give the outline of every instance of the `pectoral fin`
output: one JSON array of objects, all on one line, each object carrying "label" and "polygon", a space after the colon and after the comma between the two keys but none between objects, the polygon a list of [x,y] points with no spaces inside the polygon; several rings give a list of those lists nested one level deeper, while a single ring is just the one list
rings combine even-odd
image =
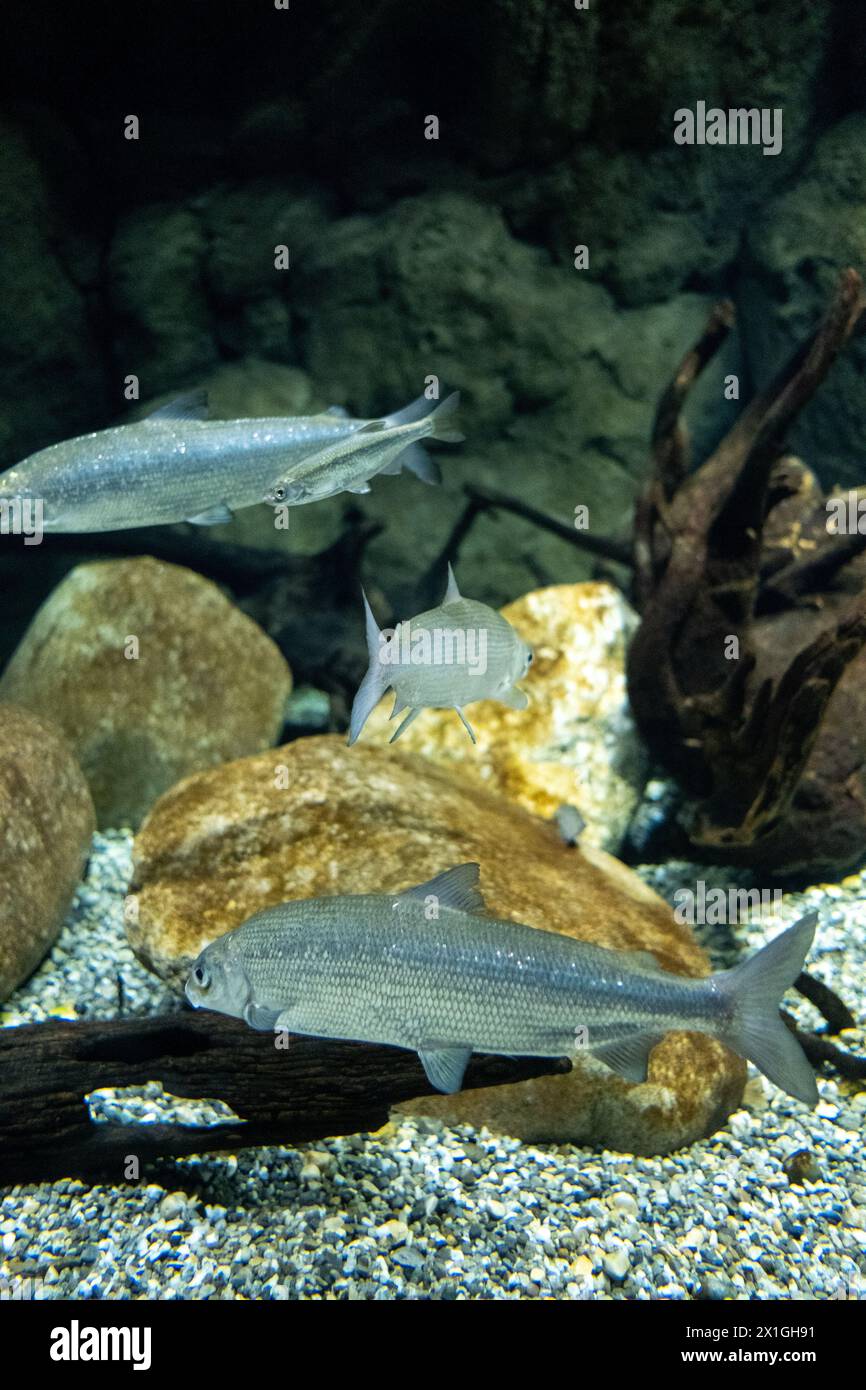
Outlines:
[{"label": "pectoral fin", "polygon": [[657,1035],[641,1033],[596,1047],[589,1043],[589,1050],[592,1055],[630,1082],[641,1083],[646,1081],[649,1053],[660,1039]]},{"label": "pectoral fin", "polygon": [[222,502],[196,515],[186,518],[191,525],[208,526],[232,521],[232,513],[226,503]]},{"label": "pectoral fin", "polygon": [[518,687],[514,686],[504,693],[496,697],[501,703],[511,708],[519,710],[525,709],[529,703],[529,699],[525,692],[521,690]]},{"label": "pectoral fin", "polygon": [[244,1008],[243,1017],[248,1026],[257,1031],[274,1031],[279,1025],[279,1020],[284,1016],[280,1010],[271,1009],[249,1002]]},{"label": "pectoral fin", "polygon": [[419,1050],[418,1054],[430,1084],[442,1093],[451,1094],[458,1092],[461,1088],[466,1067],[471,1056],[471,1048],[457,1046],[453,1047],[438,1047]]},{"label": "pectoral fin", "polygon": [[345,490],[352,493],[359,494],[368,494],[371,490],[368,483],[363,483],[353,486],[348,486]]}]

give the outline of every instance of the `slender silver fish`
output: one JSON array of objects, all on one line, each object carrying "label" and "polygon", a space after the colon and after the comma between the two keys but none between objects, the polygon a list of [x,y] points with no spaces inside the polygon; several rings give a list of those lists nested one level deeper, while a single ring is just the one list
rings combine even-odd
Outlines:
[{"label": "slender silver fish", "polygon": [[462,708],[477,700],[493,699],[518,710],[528,706],[528,696],[515,685],[527,672],[534,656],[531,649],[502,615],[486,605],[462,597],[449,564],[447,589],[442,604],[398,625],[390,636],[380,631],[364,593],[369,667],[353,701],[348,742],[354,744],[374,707],[389,687],[396,693],[391,720],[407,708],[408,712],[389,742],[394,742],[424,708],[455,708],[474,744],[477,740]]},{"label": "slender silver fish", "polygon": [[380,473],[397,473],[405,466],[429,483],[439,481],[438,471],[419,443],[424,438],[453,443],[462,442],[464,437],[455,427],[453,418],[459,402],[459,392],[454,392],[441,402],[431,403],[422,397],[401,412],[399,421],[392,417],[365,422],[348,438],[339,438],[324,450],[314,454],[285,470],[267,491],[263,499],[273,505],[304,505],[342,492],[369,493],[369,480]]},{"label": "slender silver fish", "polygon": [[[430,405],[424,398],[380,422],[353,418],[338,408],[315,416],[208,420],[206,393],[197,390],[180,397],[143,420],[81,436],[41,450],[0,475],[0,503],[41,499],[43,507],[42,529],[47,532],[96,532],[183,521],[206,525],[229,521],[234,510],[261,503],[276,474],[343,439],[351,450],[350,438],[367,425],[397,429]],[[436,481],[429,459],[411,453],[396,466],[422,471],[425,481]]]},{"label": "slender silver fish", "polygon": [[573,1056],[585,1049],[631,1081],[645,1081],[649,1051],[671,1030],[707,1033],[751,1061],[776,1085],[810,1106],[818,1097],[814,1075],[802,1049],[779,1015],[779,1000],[798,975],[813,939],[817,914],[811,913],[736,968],[696,980],[663,971],[649,954],[620,952],[577,942],[566,936],[486,916],[478,884],[478,864],[463,864],[400,894],[337,896],[292,901],[264,910],[204,948],[185,986],[191,1004],[245,1020],[253,1028],[393,1045],[417,1051],[432,1085],[445,1093],[459,1091],[470,1055],[475,1051],[504,1055]]}]

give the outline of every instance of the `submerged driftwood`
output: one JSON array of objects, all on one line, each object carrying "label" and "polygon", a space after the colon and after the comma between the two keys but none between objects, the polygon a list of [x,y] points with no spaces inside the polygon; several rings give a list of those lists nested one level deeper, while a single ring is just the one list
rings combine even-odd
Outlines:
[{"label": "submerged driftwood", "polygon": [[[0,1185],[70,1177],[103,1177],[115,1183],[126,1180],[128,1158],[137,1158],[141,1166],[154,1159],[267,1144],[300,1144],[336,1135],[376,1130],[386,1122],[393,1105],[433,1092],[415,1054],[396,1048],[292,1037],[287,1047],[276,1047],[274,1035],[254,1032],[241,1022],[216,1015],[180,1012],[160,1017],[109,1022],[56,1022],[0,1029]],[[96,1089],[138,1086],[157,1080],[174,1096],[223,1100],[241,1119],[199,1128],[156,1123],[124,1125],[92,1121],[84,1097]],[[479,1088],[569,1071],[567,1059],[516,1059],[476,1055],[467,1067],[466,1088]]]},{"label": "submerged driftwood", "polygon": [[866,656],[866,535],[831,535],[825,496],[807,467],[784,452],[785,434],[824,378],[863,314],[864,298],[860,277],[851,269],[842,275],[824,321],[768,388],[757,395],[707,461],[692,472],[681,408],[694,382],[733,324],[733,309],[727,302],[717,306],[700,341],[684,359],[660,402],[654,426],[652,475],[637,509],[635,529],[635,589],[642,620],[627,657],[629,695],[638,726],[658,760],[675,774],[696,805],[688,836],[698,856],[790,878],[841,873],[861,862],[866,851]]}]

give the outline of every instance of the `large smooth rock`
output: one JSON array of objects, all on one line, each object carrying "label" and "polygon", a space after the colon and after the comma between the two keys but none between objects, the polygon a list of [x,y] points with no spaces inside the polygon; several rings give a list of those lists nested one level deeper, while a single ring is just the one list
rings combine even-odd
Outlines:
[{"label": "large smooth rock", "polygon": [[[180,989],[197,954],[206,943],[265,907],[296,896],[397,891],[462,861],[478,861],[490,913],[615,948],[651,950],[664,967],[689,976],[706,974],[708,962],[687,928],[674,922],[670,909],[622,865],[600,850],[568,849],[550,824],[417,756],[362,746],[348,749],[336,735],[310,738],[191,777],[168,792],[152,810],[136,839],[130,941],[141,960]],[[716,1129],[741,1098],[746,1066],[712,1039],[672,1033],[653,1052],[648,1083],[631,1086],[591,1059],[580,1058],[570,1075],[452,1097],[423,1098],[411,1110],[493,1127],[525,1138],[594,1142],[645,1153],[669,1150]]]},{"label": "large smooth rock", "polygon": [[[603,582],[552,586],[529,593],[500,611],[535,651],[533,665],[521,685],[531,700],[528,709],[519,712],[494,701],[482,701],[466,709],[478,742],[474,747],[453,710],[426,710],[400,737],[401,750],[420,753],[439,765],[455,767],[472,780],[547,819],[565,802],[576,806],[584,816],[586,842],[615,853],[639,800],[646,777],[647,759],[629,712],[624,671],[625,649],[638,618],[617,590]],[[394,698],[392,691],[384,697],[366,725],[361,738],[381,745],[391,737],[397,725],[388,722]]]},{"label": "large smooth rock", "polygon": [[[180,778],[211,765],[259,751],[277,739],[292,673],[274,643],[211,583],[189,570],[145,557],[80,565],[70,572],[37,613],[0,681],[0,696],[57,721],[69,739],[90,785],[101,827],[136,826],[158,796]],[[139,655],[130,656],[135,638]]]},{"label": "large smooth rock", "polygon": [[84,777],[60,729],[11,704],[0,704],[0,880],[3,886],[0,898],[0,1001],[4,1000],[37,966],[58,935],[83,870],[95,825],[94,806]]}]

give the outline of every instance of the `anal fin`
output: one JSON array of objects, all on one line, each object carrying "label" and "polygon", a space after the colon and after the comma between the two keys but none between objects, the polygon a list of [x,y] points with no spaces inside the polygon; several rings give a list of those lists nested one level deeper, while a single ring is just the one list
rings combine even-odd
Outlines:
[{"label": "anal fin", "polygon": [[471,1056],[471,1049],[460,1045],[451,1047],[441,1047],[419,1048],[418,1054],[430,1084],[439,1091],[445,1094],[454,1094],[461,1089],[465,1070]]},{"label": "anal fin", "polygon": [[588,1049],[592,1055],[630,1082],[641,1083],[646,1081],[649,1053],[660,1039],[657,1034],[639,1033],[594,1047],[590,1038]]},{"label": "anal fin", "polygon": [[198,514],[185,518],[192,525],[207,526],[230,522],[233,514],[225,502],[221,502]]}]

